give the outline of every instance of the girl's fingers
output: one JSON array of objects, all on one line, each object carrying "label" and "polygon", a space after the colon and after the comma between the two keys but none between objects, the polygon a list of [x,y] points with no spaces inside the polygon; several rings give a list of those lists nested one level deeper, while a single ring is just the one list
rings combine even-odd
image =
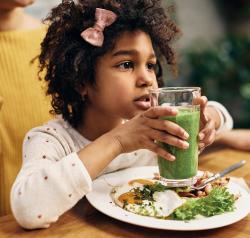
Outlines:
[{"label": "girl's fingers", "polygon": [[203,124],[203,125],[207,123],[208,119],[205,112],[206,105],[208,100],[206,96],[201,96],[203,97],[195,98],[194,100],[194,104],[196,105],[200,105],[201,117],[201,124]]},{"label": "girl's fingers", "polygon": [[168,133],[183,139],[186,140],[188,139],[189,135],[185,130],[175,123],[167,120],[159,119],[153,119],[147,118],[147,121],[146,119],[145,124],[154,129],[167,132]]},{"label": "girl's fingers", "polygon": [[152,107],[145,112],[140,115],[143,117],[154,119],[165,116],[174,116],[178,113],[177,109],[173,107],[163,106],[154,106],[156,107]]},{"label": "girl's fingers", "polygon": [[166,144],[171,145],[177,147],[181,149],[187,149],[189,146],[188,142],[180,139],[163,131],[159,131],[157,130],[151,129],[148,134],[149,137],[153,140],[155,140],[166,143]]},{"label": "girl's fingers", "polygon": [[198,98],[195,98],[194,101],[195,106],[196,105],[200,105],[200,108],[202,112],[205,108],[208,100],[206,96],[202,96]]},{"label": "girl's fingers", "polygon": [[211,119],[207,124],[207,125],[199,134],[199,148],[205,147],[206,146],[212,144],[215,138],[216,131],[214,125],[214,123]]},{"label": "girl's fingers", "polygon": [[171,161],[175,160],[175,157],[171,154],[152,141],[149,140],[145,142],[145,144],[146,148],[157,154],[162,157],[166,159],[167,160]]},{"label": "girl's fingers", "polygon": [[203,141],[205,137],[208,137],[206,136],[210,134],[214,131],[215,133],[215,125],[214,121],[210,119],[210,121],[209,119],[204,129],[201,130],[199,134],[199,140],[202,141]]},{"label": "girl's fingers", "polygon": [[209,135],[205,138],[204,143],[207,145],[205,146],[212,144],[213,143],[215,139],[216,131],[214,130],[212,130],[210,134],[207,134]]}]

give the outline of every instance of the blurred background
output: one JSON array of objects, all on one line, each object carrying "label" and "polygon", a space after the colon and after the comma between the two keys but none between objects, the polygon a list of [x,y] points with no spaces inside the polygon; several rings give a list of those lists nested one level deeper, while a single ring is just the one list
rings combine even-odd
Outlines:
[{"label": "blurred background", "polygon": [[[230,112],[234,119],[235,124],[234,128],[250,128],[250,0],[163,0],[167,6],[172,5],[174,10],[172,16],[178,23],[182,31],[182,35],[175,47],[178,53],[179,73],[177,77],[173,76],[165,65],[164,69],[165,77],[165,82],[167,86],[202,86],[203,94],[207,96],[209,100],[215,100],[220,102],[225,105]],[[35,4],[27,8],[27,11],[36,17],[42,19],[48,14],[49,10],[55,5],[61,1],[58,0],[38,0]]]}]

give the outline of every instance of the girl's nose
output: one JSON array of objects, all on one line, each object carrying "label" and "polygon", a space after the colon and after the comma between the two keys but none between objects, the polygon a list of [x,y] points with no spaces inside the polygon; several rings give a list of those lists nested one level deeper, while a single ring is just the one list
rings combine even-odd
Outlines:
[{"label": "girl's nose", "polygon": [[153,82],[155,79],[155,75],[150,72],[149,73],[147,69],[143,69],[145,70],[140,70],[138,73],[136,82],[136,86],[139,87],[147,87],[152,86]]}]

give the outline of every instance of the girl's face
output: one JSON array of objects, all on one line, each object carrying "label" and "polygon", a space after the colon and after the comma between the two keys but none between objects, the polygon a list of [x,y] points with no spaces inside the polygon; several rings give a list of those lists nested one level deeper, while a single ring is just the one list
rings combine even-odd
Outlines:
[{"label": "girl's face", "polygon": [[116,41],[114,49],[98,59],[95,71],[96,86],[92,87],[87,87],[87,96],[90,102],[89,106],[87,110],[95,111],[96,115],[117,118],[130,119],[139,113],[145,111],[150,107],[149,95],[149,89],[157,88],[157,84],[156,75],[154,69],[156,62],[156,58],[150,37],[142,31],[139,30],[134,32],[124,32]]},{"label": "girl's face", "polygon": [[18,7],[25,7],[33,3],[34,2],[36,1],[34,0],[0,0],[0,9],[12,9]]}]

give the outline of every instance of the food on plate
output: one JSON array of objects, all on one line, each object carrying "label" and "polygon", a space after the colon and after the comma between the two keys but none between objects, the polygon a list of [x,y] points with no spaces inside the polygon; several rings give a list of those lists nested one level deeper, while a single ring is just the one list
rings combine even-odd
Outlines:
[{"label": "food on plate", "polygon": [[157,184],[155,180],[140,179],[136,180],[133,180],[121,186],[114,188],[111,194],[115,203],[119,206],[131,212],[142,215],[155,217],[160,218],[166,217],[170,215],[175,209],[183,204],[183,199],[180,198],[177,193],[171,190],[165,190],[162,184],[158,183]]},{"label": "food on plate", "polygon": [[[142,215],[164,219],[185,220],[189,220],[194,219],[200,216],[204,216],[207,217],[233,211],[235,208],[235,202],[239,196],[239,194],[231,193],[227,187],[229,181],[229,177],[224,177],[210,183],[202,190],[193,190],[189,187],[172,188],[165,186],[163,182],[160,180],[158,174],[152,179],[134,179],[120,186],[114,187],[111,193],[112,198],[117,205],[130,212]],[[208,178],[212,176],[212,174],[208,172],[204,172],[203,175],[198,178],[196,185],[201,183]]]}]

